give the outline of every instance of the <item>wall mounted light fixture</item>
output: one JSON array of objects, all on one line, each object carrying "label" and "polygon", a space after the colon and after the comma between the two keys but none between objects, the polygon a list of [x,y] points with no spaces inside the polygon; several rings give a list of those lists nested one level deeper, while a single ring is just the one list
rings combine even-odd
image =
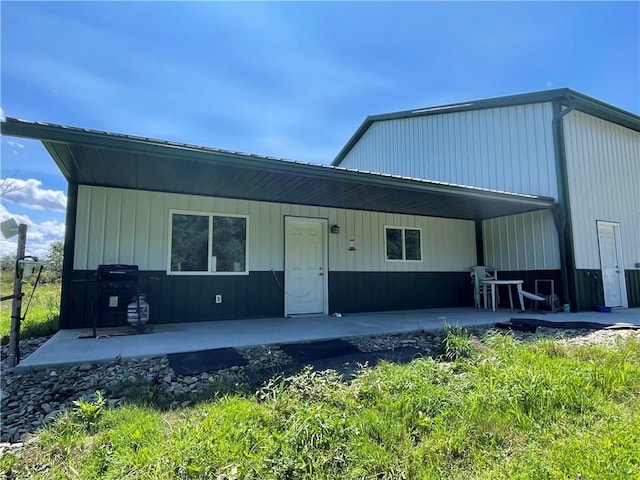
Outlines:
[{"label": "wall mounted light fixture", "polygon": [[330,232],[333,234],[339,234],[340,230],[340,227],[336,224],[335,224],[330,227]]}]

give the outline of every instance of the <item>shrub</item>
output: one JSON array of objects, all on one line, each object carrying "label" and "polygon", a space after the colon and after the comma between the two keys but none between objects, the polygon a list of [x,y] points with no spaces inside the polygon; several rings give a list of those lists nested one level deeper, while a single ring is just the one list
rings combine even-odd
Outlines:
[{"label": "shrub", "polygon": [[470,359],[477,355],[477,349],[472,340],[471,336],[467,330],[459,326],[451,326],[445,323],[444,327],[445,333],[445,337],[443,341],[443,350],[444,348],[443,358],[448,361],[454,361],[460,359]]},{"label": "shrub", "polygon": [[91,401],[80,399],[74,402],[73,419],[78,422],[90,433],[97,431],[99,424],[104,412],[105,401],[100,391],[96,391],[96,401]]}]

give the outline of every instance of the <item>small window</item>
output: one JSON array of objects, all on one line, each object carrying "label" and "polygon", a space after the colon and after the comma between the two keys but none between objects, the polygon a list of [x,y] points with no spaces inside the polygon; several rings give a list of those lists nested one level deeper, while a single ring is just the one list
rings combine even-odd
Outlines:
[{"label": "small window", "polygon": [[385,227],[386,261],[422,261],[421,234],[421,229],[402,227]]},{"label": "small window", "polygon": [[216,267],[215,271],[222,272],[246,272],[246,218],[236,217],[213,216],[213,256],[216,260]]},{"label": "small window", "polygon": [[418,261],[422,260],[421,251],[421,231],[416,229],[404,229],[405,260],[413,260]]},{"label": "small window", "polygon": [[170,250],[169,273],[175,274],[238,273],[247,273],[247,217],[171,211],[170,216]]},{"label": "small window", "polygon": [[402,234],[402,229],[398,228],[386,228],[386,244],[387,260],[403,260]]},{"label": "small window", "polygon": [[171,245],[171,271],[208,271],[209,220],[208,217],[204,216],[180,214],[177,214],[172,216]]}]

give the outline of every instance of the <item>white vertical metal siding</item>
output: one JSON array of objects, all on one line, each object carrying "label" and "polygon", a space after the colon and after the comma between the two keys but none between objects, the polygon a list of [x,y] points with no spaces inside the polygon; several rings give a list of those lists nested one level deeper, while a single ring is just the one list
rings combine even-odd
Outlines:
[{"label": "white vertical metal siding", "polygon": [[[333,271],[468,271],[476,262],[475,227],[472,221],[329,208],[288,204],[281,204],[230,199],[85,186],[79,186],[75,249],[74,269],[91,270],[101,264],[114,263],[137,264],[141,270],[166,270],[168,255],[169,209],[249,215],[249,270],[256,271],[282,270],[284,261],[284,215],[327,218],[329,226],[336,224],[340,226],[340,235],[329,234],[329,268]],[[422,228],[423,262],[385,262],[384,225],[416,227]],[[355,240],[357,250],[353,253],[347,250],[351,239]]]},{"label": "white vertical metal siding", "polygon": [[556,166],[553,146],[552,123],[553,114],[551,103],[530,104],[462,112],[437,114],[401,119],[374,122],[340,164],[345,167],[480,187],[510,192],[525,193],[557,198]]},{"label": "white vertical metal siding", "polygon": [[74,269],[95,269],[99,264],[136,263],[143,269],[150,269],[166,251],[168,239],[167,224],[167,211],[149,195],[140,195],[140,192],[126,190],[79,186],[75,247]]},{"label": "white vertical metal siding", "polygon": [[575,264],[577,269],[600,269],[596,220],[620,223],[625,269],[634,268],[634,264],[640,261],[640,132],[579,112],[575,111],[564,117],[564,123],[568,184],[574,244]]},{"label": "white vertical metal siding", "polygon": [[516,270],[535,270],[560,269],[560,263],[557,231],[550,211],[544,210],[486,220],[483,224],[483,235],[485,264],[495,267],[499,270],[511,271]]}]

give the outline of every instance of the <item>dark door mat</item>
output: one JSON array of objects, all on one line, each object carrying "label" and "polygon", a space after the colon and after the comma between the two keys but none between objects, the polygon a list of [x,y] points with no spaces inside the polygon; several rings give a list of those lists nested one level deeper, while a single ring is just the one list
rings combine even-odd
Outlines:
[{"label": "dark door mat", "polygon": [[227,368],[234,366],[243,366],[248,364],[248,361],[233,348],[220,348],[215,349],[191,352],[171,354],[167,356],[171,367],[174,371],[176,375],[187,375],[194,374]]},{"label": "dark door mat", "polygon": [[352,354],[361,353],[359,349],[353,345],[343,340],[338,339],[333,340],[305,343],[280,344],[280,348],[293,359],[294,363],[306,363],[320,359]]}]

